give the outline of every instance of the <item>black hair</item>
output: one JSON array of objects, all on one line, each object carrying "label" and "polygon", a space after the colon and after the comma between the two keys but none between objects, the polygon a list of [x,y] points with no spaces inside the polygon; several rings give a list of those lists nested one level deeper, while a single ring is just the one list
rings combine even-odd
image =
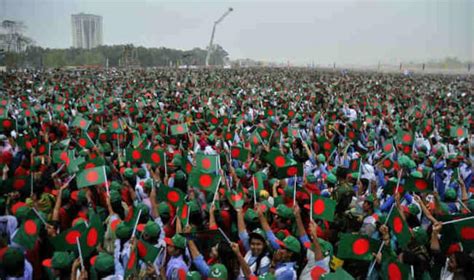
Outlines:
[{"label": "black hair", "polygon": [[238,261],[232,249],[229,244],[225,241],[222,241],[218,243],[218,256],[221,264],[222,264],[227,268],[228,272],[228,279],[236,279],[238,275],[240,270],[240,265],[239,267]]}]

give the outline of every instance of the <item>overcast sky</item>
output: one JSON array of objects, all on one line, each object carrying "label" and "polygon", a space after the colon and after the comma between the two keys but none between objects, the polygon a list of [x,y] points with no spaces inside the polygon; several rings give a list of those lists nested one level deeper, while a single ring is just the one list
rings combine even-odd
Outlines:
[{"label": "overcast sky", "polygon": [[71,14],[82,12],[103,15],[103,40],[106,45],[130,43],[148,47],[166,47],[184,49],[196,47],[205,48],[209,41],[213,22],[231,6],[234,10],[217,28],[215,42],[223,46],[229,53],[231,59],[244,58],[300,64],[308,63],[327,64],[335,61],[339,64],[357,64],[362,65],[375,64],[379,61],[386,63],[397,63],[401,61],[420,61],[455,56],[463,60],[474,60],[474,0],[373,0],[275,1],[257,0],[223,1],[97,0],[0,0],[0,19],[21,20],[29,27],[26,33],[36,41],[38,45],[46,47],[63,48],[72,46],[71,23]]}]

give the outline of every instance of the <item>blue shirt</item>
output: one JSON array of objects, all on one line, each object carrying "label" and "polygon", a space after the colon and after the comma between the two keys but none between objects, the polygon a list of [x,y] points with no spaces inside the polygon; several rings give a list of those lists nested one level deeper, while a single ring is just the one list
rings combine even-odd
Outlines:
[{"label": "blue shirt", "polygon": [[181,255],[180,255],[176,257],[171,257],[170,260],[167,265],[166,270],[166,279],[171,280],[177,280],[182,279],[178,276],[180,276],[180,270],[184,272],[185,275],[188,271],[188,268]]}]

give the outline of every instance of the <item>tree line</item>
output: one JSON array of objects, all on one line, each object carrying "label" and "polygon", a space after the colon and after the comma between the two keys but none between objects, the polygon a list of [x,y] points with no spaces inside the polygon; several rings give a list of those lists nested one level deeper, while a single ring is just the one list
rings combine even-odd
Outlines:
[{"label": "tree line", "polygon": [[[30,46],[23,52],[18,53],[8,52],[5,54],[4,63],[8,68],[56,68],[70,66],[105,66],[108,59],[108,67],[114,67],[123,66],[123,56],[126,45],[116,45],[108,46],[104,45],[89,50],[85,49],[70,48],[66,49],[53,49],[36,46]],[[191,50],[182,50],[166,48],[155,48],[133,47],[133,56],[142,67],[154,67],[184,65],[205,65],[205,61],[207,50],[199,48],[195,48]],[[210,65],[223,65],[229,54],[219,45],[215,45],[210,60]]]}]

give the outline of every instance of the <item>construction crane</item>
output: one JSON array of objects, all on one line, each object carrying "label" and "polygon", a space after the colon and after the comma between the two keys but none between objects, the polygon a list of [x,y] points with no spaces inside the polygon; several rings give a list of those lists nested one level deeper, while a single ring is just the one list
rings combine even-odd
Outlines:
[{"label": "construction crane", "polygon": [[205,64],[207,68],[209,65],[210,56],[212,52],[213,48],[213,43],[216,27],[225,17],[233,11],[233,8],[229,8],[216,22],[215,20],[213,27],[209,45],[207,52]]}]

